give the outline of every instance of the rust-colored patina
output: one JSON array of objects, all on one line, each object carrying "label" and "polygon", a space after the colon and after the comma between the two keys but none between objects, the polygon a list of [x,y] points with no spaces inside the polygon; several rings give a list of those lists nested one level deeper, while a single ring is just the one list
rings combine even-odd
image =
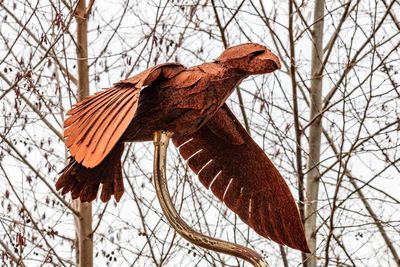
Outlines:
[{"label": "rust-colored patina", "polygon": [[208,188],[246,223],[261,235],[296,249],[308,252],[304,231],[295,202],[283,178],[262,150],[251,138],[224,102],[239,83],[245,78],[251,75],[269,73],[281,67],[278,57],[263,45],[250,43],[232,47],[226,50],[215,61],[188,68],[176,63],[160,64],[130,78],[116,83],[113,87],[97,93],[76,104],[67,114],[68,118],[65,122],[65,142],[71,153],[70,161],[63,171],[55,186],[63,195],[70,191],[73,199],[80,198],[83,202],[96,199],[100,184],[102,184],[101,201],[108,201],[113,194],[118,202],[124,191],[122,176],[121,158],[125,142],[152,141],[154,132],[161,130],[169,131],[174,133],[173,141],[190,167],[198,176],[203,185]]}]

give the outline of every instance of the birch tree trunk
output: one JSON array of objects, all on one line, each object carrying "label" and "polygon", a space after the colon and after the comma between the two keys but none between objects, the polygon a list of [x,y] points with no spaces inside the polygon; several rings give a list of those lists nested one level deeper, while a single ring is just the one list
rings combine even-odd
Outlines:
[{"label": "birch tree trunk", "polygon": [[[76,8],[77,36],[77,56],[78,78],[78,95],[79,101],[89,95],[89,84],[88,61],[88,51],[87,28],[87,21],[88,13],[86,9],[86,0],[80,0]],[[79,199],[74,201],[74,206],[79,213],[79,218],[75,219],[77,235],[77,262],[80,267],[93,267],[93,248],[92,225],[92,207],[91,203],[81,203]]]},{"label": "birch tree trunk", "polygon": [[[311,250],[312,254],[308,255],[307,266],[310,267],[316,267],[317,264],[315,252],[316,248],[316,224],[318,204],[318,198],[320,178],[319,166],[320,158],[321,139],[322,129],[322,116],[320,116],[310,125],[309,136],[309,152],[307,166],[306,189],[305,222],[305,230],[310,250]],[[321,110],[322,84],[322,77],[323,47],[324,7],[324,0],[316,0],[314,8],[314,18],[312,32],[312,51],[311,74],[310,97],[310,121],[319,114]]]}]

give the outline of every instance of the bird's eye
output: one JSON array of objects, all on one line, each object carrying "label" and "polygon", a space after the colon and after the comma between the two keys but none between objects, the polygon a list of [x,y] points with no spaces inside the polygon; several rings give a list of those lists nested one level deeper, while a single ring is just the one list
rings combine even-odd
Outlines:
[{"label": "bird's eye", "polygon": [[260,51],[256,51],[250,54],[250,58],[252,59],[257,56],[262,54],[265,52],[262,50],[258,50]]}]

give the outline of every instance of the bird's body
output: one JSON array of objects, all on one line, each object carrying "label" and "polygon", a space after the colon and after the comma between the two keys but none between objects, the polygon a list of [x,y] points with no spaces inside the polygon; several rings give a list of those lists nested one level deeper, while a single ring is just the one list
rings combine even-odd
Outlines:
[{"label": "bird's body", "polygon": [[[246,73],[230,69],[226,69],[215,63],[205,63],[198,66],[186,69],[181,65],[167,65],[173,75],[168,79],[142,89],[137,110],[135,116],[122,137],[121,141],[129,142],[144,141],[148,141],[152,140],[154,132],[160,130],[166,130],[180,136],[186,135],[190,135],[200,129],[202,125],[210,119],[225,101],[237,84],[247,76]],[[118,86],[129,86],[129,79],[116,84]]]},{"label": "bird's body", "polygon": [[71,159],[56,184],[56,188],[64,193],[71,192],[73,198],[79,198],[83,201],[91,201],[95,199],[102,184],[100,199],[107,202],[113,194],[118,202],[123,193],[122,168],[120,159],[122,155],[125,142],[151,141],[155,131],[164,130],[174,133],[173,141],[190,167],[199,177],[200,181],[243,220],[260,234],[275,241],[308,252],[303,229],[295,202],[284,180],[272,163],[246,132],[226,105],[225,101],[240,82],[249,75],[267,73],[271,72],[280,67],[279,59],[268,49],[258,44],[246,44],[227,49],[216,61],[188,68],[176,63],[165,63],[148,69],[128,79],[116,83],[113,87],[90,96],[78,103],[66,114],[70,116],[65,122],[65,142],[71,153]]}]

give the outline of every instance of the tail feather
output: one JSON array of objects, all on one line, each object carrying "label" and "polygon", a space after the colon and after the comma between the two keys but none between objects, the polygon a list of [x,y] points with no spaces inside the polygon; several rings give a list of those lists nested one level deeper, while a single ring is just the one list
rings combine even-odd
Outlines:
[{"label": "tail feather", "polygon": [[116,144],[112,151],[109,154],[100,164],[93,168],[87,168],[71,157],[66,167],[61,171],[61,175],[56,183],[56,190],[61,190],[61,194],[64,195],[71,191],[72,200],[78,198],[83,202],[91,202],[96,198],[101,184],[102,184],[102,190],[100,198],[103,202],[108,201],[113,194],[117,202],[121,199],[124,189],[122,173],[121,158],[123,152],[124,144],[120,142]]}]

